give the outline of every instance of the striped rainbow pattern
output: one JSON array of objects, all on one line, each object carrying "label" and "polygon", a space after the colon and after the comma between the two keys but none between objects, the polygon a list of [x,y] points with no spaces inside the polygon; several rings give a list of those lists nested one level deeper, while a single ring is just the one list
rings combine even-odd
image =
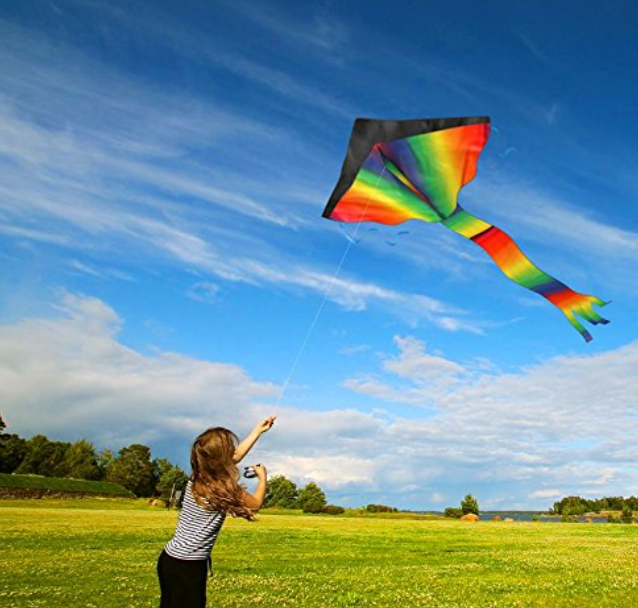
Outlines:
[{"label": "striped rainbow pattern", "polygon": [[513,240],[498,228],[468,213],[457,204],[459,190],[474,178],[479,156],[489,136],[490,126],[488,122],[453,127],[395,140],[375,143],[359,169],[354,180],[343,196],[323,212],[328,218],[342,222],[372,221],[393,226],[413,218],[433,223],[438,222],[482,247],[509,279],[541,295],[561,310],[571,324],[588,342],[592,339],[590,334],[577,319],[577,315],[593,324],[609,323],[593,309],[593,305],[602,306],[607,303],[596,297],[578,293],[539,269],[525,256]]},{"label": "striped rainbow pattern", "polygon": [[563,283],[555,279],[538,268],[525,256],[510,236],[501,230],[468,213],[458,205],[456,211],[448,218],[442,222],[446,227],[471,240],[485,250],[507,277],[518,284],[540,294],[560,309],[574,328],[578,330],[587,342],[591,341],[591,335],[579,321],[576,314],[593,324],[607,324],[607,320],[603,318],[594,310],[593,305],[603,306],[607,303],[594,296],[582,294],[573,291]]}]

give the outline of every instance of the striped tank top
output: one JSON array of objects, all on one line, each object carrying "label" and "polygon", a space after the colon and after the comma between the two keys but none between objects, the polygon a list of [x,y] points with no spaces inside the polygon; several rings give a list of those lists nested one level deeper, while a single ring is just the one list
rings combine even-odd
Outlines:
[{"label": "striped tank top", "polygon": [[192,493],[192,483],[189,479],[185,489],[182,507],[180,514],[176,531],[173,537],[164,548],[165,552],[172,557],[185,560],[208,560],[219,532],[225,519],[225,514],[213,511],[209,511],[201,507],[195,500]]}]

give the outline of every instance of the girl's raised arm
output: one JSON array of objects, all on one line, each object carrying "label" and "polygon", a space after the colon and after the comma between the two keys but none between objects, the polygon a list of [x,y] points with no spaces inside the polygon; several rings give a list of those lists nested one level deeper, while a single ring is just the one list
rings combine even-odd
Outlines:
[{"label": "girl's raised arm", "polygon": [[242,440],[236,448],[234,453],[233,460],[236,463],[240,462],[250,450],[262,434],[268,431],[273,426],[276,416],[270,416],[255,426],[255,427],[244,440]]}]

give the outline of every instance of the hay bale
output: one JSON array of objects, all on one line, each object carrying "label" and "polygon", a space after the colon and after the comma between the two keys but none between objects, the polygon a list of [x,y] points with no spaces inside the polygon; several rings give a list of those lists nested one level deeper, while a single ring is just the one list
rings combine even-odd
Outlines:
[{"label": "hay bale", "polygon": [[496,515],[492,517],[492,521],[502,521],[502,518],[500,516]]},{"label": "hay bale", "polygon": [[476,522],[479,521],[479,516],[473,513],[469,513],[463,516],[459,519],[462,521]]},{"label": "hay bale", "polygon": [[503,521],[508,523],[513,522],[514,522],[514,519],[510,518],[505,518]]}]

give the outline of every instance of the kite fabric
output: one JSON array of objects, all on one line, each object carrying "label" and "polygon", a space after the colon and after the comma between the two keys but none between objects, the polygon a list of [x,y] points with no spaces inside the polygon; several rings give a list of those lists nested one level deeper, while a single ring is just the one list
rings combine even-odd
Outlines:
[{"label": "kite fabric", "polygon": [[489,116],[395,121],[388,120],[356,119],[340,178],[323,213],[323,217],[346,223],[369,221],[394,226],[413,218],[432,223],[440,223],[483,248],[505,275],[514,282],[541,295],[561,310],[571,324],[588,342],[593,338],[577,318],[576,314],[593,324],[609,323],[594,310],[593,305],[603,306],[607,303],[596,297],[575,292],[534,265],[505,232],[465,211],[457,202],[459,190],[476,176],[478,158],[489,137],[490,129]]}]

